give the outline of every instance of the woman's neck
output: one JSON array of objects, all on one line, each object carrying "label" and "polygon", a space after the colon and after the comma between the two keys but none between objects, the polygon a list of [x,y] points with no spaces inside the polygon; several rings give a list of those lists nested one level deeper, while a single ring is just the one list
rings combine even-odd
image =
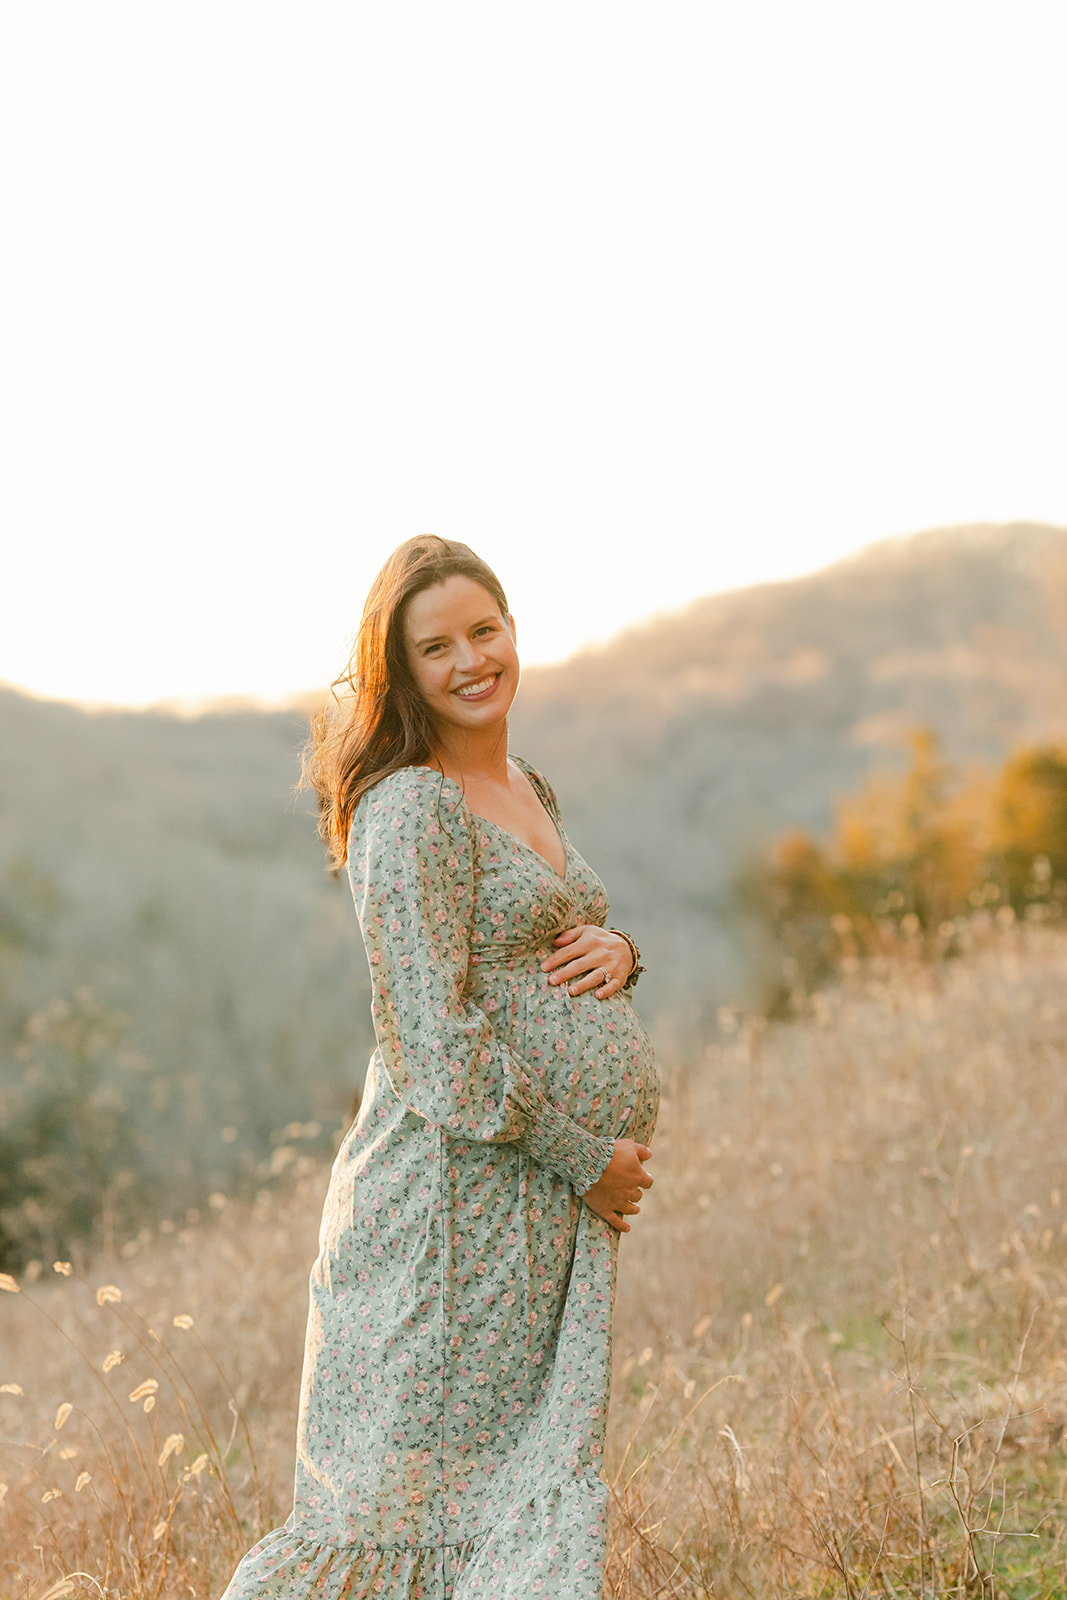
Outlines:
[{"label": "woman's neck", "polygon": [[448,729],[437,740],[431,754],[431,761],[441,769],[446,776],[460,783],[481,782],[507,785],[509,781],[507,729],[505,724],[491,729],[466,731]]}]

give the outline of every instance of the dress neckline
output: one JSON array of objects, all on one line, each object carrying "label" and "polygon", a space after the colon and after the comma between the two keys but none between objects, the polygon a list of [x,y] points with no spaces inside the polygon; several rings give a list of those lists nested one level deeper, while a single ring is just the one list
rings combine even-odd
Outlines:
[{"label": "dress neckline", "polygon": [[540,851],[507,828],[473,809],[468,800],[465,792],[458,782],[436,768],[425,768],[458,791],[461,802],[472,817],[492,828],[535,857],[562,885],[568,885],[569,863],[569,851],[568,842],[559,823],[544,804],[536,786],[522,763],[516,758],[509,756],[508,760],[513,762],[528,780],[539,802],[555,828],[563,851],[564,869],[562,875]]}]

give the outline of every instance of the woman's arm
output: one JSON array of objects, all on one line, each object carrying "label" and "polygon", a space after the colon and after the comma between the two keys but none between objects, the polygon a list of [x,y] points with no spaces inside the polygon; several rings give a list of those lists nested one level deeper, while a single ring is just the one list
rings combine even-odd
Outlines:
[{"label": "woman's arm", "polygon": [[517,1143],[531,1158],[553,1169],[582,1194],[595,1184],[614,1156],[615,1141],[594,1135],[546,1101],[531,1071],[494,1035],[484,1012],[464,999],[474,892],[473,856],[467,819],[459,802],[442,794],[436,773],[407,768],[382,781],[365,797],[356,814],[348,868],[371,970],[373,1020],[383,1066],[400,1101],[459,1140]]}]

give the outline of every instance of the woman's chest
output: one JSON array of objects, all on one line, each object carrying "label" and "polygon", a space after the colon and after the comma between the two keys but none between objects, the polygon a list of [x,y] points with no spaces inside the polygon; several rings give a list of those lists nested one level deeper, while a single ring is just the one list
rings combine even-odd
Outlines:
[{"label": "woman's chest", "polygon": [[566,852],[566,876],[560,875],[534,850],[495,825],[475,817],[476,836],[474,900],[472,942],[475,946],[489,944],[538,948],[549,945],[559,931],[582,922],[604,922],[608,904],[603,884],[581,856],[564,840]]}]

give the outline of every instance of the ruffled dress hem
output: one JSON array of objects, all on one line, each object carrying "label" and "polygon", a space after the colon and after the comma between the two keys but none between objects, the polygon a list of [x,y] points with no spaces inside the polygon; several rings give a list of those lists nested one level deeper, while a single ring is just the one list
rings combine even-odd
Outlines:
[{"label": "ruffled dress hem", "polygon": [[523,1596],[599,1596],[602,1590],[607,1490],[601,1478],[579,1480],[552,1490],[517,1507],[487,1531],[457,1544],[390,1546],[365,1543],[332,1546],[301,1539],[294,1531],[295,1517],[260,1540],[242,1560],[222,1600],[484,1600],[517,1600]]}]

